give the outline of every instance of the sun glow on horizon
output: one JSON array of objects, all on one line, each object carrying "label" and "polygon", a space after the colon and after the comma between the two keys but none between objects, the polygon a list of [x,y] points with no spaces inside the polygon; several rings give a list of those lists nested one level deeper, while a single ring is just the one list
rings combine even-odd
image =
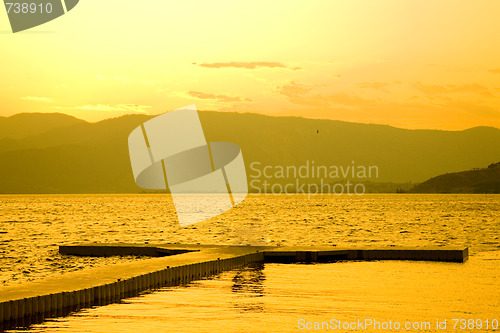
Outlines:
[{"label": "sun glow on horizon", "polygon": [[[346,1],[284,2],[185,1],[176,4],[154,0],[137,2],[85,0],[65,16],[26,32],[0,34],[2,69],[0,87],[2,102],[1,116],[27,112],[62,112],[91,122],[131,113],[155,115],[194,103],[201,110],[259,113],[276,116],[295,116],[392,125],[396,127],[460,130],[476,126],[500,127],[500,41],[499,2],[484,0],[472,3],[459,3],[451,1],[422,2],[389,0],[377,1]],[[0,30],[9,31],[7,18],[4,14],[0,20]]]}]

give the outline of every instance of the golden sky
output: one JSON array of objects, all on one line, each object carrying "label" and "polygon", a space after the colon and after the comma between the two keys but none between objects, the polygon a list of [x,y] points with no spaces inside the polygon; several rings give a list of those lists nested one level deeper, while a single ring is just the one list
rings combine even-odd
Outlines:
[{"label": "golden sky", "polygon": [[5,10],[0,10],[0,77],[1,117],[23,112],[62,112],[90,121],[95,121],[130,113],[157,114],[191,104],[202,110],[263,113],[269,115],[335,119],[355,122],[387,124],[399,127],[458,130],[482,125],[500,127],[500,1],[315,0],[307,1],[254,0],[250,1],[82,0],[73,10],[58,19],[24,32],[12,34]]}]

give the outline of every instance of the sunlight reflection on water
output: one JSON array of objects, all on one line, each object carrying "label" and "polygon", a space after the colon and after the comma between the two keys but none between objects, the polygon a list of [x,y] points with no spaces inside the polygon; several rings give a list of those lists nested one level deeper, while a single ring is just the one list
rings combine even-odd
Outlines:
[{"label": "sunlight reflection on water", "polygon": [[160,291],[125,300],[120,304],[114,304],[85,310],[67,317],[55,319],[30,327],[30,332],[138,332],[280,332],[303,331],[298,329],[298,320],[303,319],[310,322],[322,322],[331,320],[352,321],[371,319],[404,323],[408,321],[430,322],[434,332],[436,319],[442,320],[447,319],[448,325],[452,325],[451,319],[499,319],[500,295],[499,283],[500,251],[481,253],[464,264],[427,262],[382,261],[376,262],[340,262],[329,264],[303,265],[291,264],[269,264],[223,273],[212,279],[197,281],[182,287],[166,288]]},{"label": "sunlight reflection on water", "polygon": [[120,261],[138,260],[134,257],[84,258],[62,256],[56,251],[59,244],[102,242],[158,243],[288,245],[387,246],[432,246],[461,245],[470,247],[470,253],[500,249],[500,195],[367,194],[362,196],[315,195],[309,198],[305,195],[250,195],[237,207],[217,217],[183,228],[179,227],[171,196],[164,194],[141,194],[83,195],[1,195],[2,204],[0,212],[0,281],[5,285],[45,277],[64,272],[104,265]]}]

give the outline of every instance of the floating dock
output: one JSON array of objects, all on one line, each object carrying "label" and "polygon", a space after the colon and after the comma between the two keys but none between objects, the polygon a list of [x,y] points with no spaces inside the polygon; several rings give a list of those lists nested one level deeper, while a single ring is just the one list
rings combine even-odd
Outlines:
[{"label": "floating dock", "polygon": [[135,296],[141,293],[160,288],[184,284],[230,270],[241,268],[249,265],[267,263],[303,263],[330,262],[350,260],[408,260],[452,262],[463,263],[468,259],[468,248],[448,248],[444,247],[426,248],[366,248],[360,249],[328,247],[282,247],[260,246],[185,245],[175,244],[157,245],[117,244],[85,244],[59,247],[60,253],[65,255],[88,256],[143,255],[153,258],[134,262],[121,263],[62,274],[59,276],[12,286],[0,287],[0,329],[19,326],[25,326],[35,322],[40,322],[47,317],[61,316],[78,309],[118,302],[122,299]]}]

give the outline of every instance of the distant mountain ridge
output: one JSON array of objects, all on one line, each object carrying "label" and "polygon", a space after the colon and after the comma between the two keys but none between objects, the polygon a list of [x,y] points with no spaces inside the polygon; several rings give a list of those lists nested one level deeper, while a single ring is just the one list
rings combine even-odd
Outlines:
[{"label": "distant mountain ridge", "polygon": [[[246,113],[203,112],[199,112],[207,141],[227,141],[237,143],[242,149],[249,181],[257,176],[250,166],[251,162],[260,162],[260,166],[300,166],[312,161],[317,165],[350,165],[354,160],[357,165],[376,165],[379,170],[379,178],[366,180],[372,182],[420,182],[440,174],[468,169],[496,162],[500,154],[500,129],[489,127],[477,127],[462,131],[410,130],[396,128],[385,125],[375,125],[290,117],[276,117]],[[142,191],[134,183],[128,155],[127,139],[130,132],[153,115],[129,115],[92,123],[68,116],[56,114],[22,114],[0,119],[0,193],[134,193]]]},{"label": "distant mountain ridge", "polygon": [[44,133],[52,129],[64,127],[76,124],[88,123],[86,121],[67,115],[59,113],[23,113],[19,114],[16,114],[9,117],[0,117],[0,139],[4,138],[17,139],[28,136]]},{"label": "distant mountain ridge", "polygon": [[413,193],[500,193],[500,162],[488,165],[488,168],[483,168],[453,173],[449,173],[432,178],[422,183],[417,185],[409,191]]}]

